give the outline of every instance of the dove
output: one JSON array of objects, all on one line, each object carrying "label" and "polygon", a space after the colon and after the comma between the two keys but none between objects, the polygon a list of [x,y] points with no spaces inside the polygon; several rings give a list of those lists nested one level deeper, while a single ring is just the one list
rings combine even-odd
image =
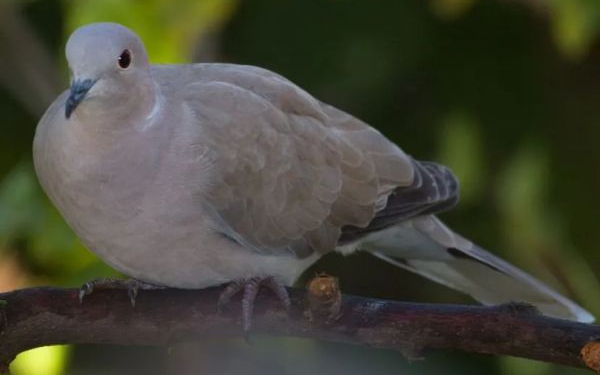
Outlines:
[{"label": "dove", "polygon": [[[436,215],[457,205],[460,185],[450,169],[440,164],[414,159],[372,126],[332,106],[322,102],[279,74],[258,67],[220,63],[151,65],[141,39],[126,27],[113,23],[92,23],[75,30],[66,43],[66,56],[72,76],[71,86],[56,99],[38,123],[33,148],[35,170],[44,191],[82,242],[108,264],[133,280],[134,289],[145,286],[197,289],[227,284],[218,305],[227,303],[235,293],[242,292],[244,329],[250,328],[252,303],[261,286],[270,287],[288,307],[286,288],[323,255],[334,251],[346,255],[362,250],[390,263],[468,294],[485,305],[525,301],[550,316],[590,323],[595,318],[586,310],[535,278],[486,251],[449,229]],[[83,289],[85,295],[103,283],[91,282]]]}]

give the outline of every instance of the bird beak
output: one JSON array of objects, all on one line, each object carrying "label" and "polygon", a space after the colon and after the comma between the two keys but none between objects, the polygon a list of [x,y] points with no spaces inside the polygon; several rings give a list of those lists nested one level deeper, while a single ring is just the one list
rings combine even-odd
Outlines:
[{"label": "bird beak", "polygon": [[74,80],[71,85],[70,89],[70,93],[65,106],[65,115],[68,120],[73,112],[85,97],[88,92],[91,88],[96,82],[96,80],[88,79],[82,80]]}]

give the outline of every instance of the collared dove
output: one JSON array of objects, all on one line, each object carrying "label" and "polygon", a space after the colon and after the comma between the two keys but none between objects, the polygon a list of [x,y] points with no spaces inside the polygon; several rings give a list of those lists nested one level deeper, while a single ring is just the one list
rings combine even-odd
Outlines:
[{"label": "collared dove", "polygon": [[281,295],[286,293],[279,283],[289,285],[325,253],[336,251],[345,255],[361,249],[393,264],[466,293],[486,305],[520,300],[536,306],[543,314],[586,322],[594,321],[591,314],[531,276],[482,249],[448,229],[434,214],[452,207],[458,202],[458,181],[449,169],[439,164],[414,160],[379,132],[353,116],[320,101],[280,75],[258,67],[227,64],[150,65],[141,40],[127,28],[113,23],[95,23],[77,29],[68,40],[66,54],[73,78],[71,88],[58,97],[39,122],[34,143],[34,159],[37,175],[47,194],[84,244],[115,269],[143,283],[180,288],[201,288],[233,282],[223,301],[245,286],[246,311],[264,279]]}]

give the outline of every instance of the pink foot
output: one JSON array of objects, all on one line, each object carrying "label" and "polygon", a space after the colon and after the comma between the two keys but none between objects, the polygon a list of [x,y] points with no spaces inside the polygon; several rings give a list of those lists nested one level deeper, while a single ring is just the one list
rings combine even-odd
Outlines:
[{"label": "pink foot", "polygon": [[231,282],[223,291],[220,296],[217,305],[220,311],[225,305],[229,303],[232,297],[243,290],[242,303],[242,321],[244,332],[248,332],[252,324],[254,302],[261,286],[265,286],[273,292],[281,302],[288,312],[291,306],[291,301],[288,293],[284,285],[273,277],[269,276],[267,277],[255,277],[248,279]]}]

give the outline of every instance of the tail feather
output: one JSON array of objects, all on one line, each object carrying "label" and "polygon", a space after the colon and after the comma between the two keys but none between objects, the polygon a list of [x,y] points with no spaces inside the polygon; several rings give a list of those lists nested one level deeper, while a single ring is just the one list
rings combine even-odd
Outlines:
[{"label": "tail feather", "polygon": [[591,314],[570,300],[554,291],[545,284],[503,260],[480,248],[451,231],[434,216],[424,216],[366,238],[361,247],[372,252],[376,256],[392,264],[416,273],[446,286],[466,293],[484,304],[496,304],[512,302],[526,302],[535,306],[545,315],[585,322],[591,322],[595,320]]}]

